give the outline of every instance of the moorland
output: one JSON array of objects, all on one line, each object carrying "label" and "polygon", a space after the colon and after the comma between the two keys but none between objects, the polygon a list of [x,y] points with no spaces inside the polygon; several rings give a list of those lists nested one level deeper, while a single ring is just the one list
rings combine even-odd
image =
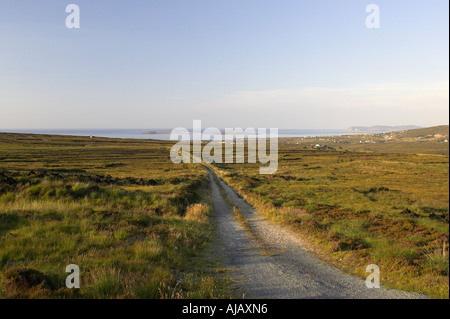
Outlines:
[{"label": "moorland", "polygon": [[[209,184],[206,171],[199,164],[173,164],[170,159],[171,142],[164,141],[0,133],[0,298],[236,298],[231,281],[211,250],[215,235]],[[367,264],[379,264],[383,286],[426,294],[433,298],[448,298],[449,173],[448,144],[448,126],[380,134],[351,134],[335,137],[288,138],[280,140],[278,172],[272,175],[259,175],[259,164],[212,164],[222,178],[269,220],[292,230],[307,243],[310,249],[322,259],[348,273],[365,279]],[[72,290],[65,288],[65,267],[70,264],[78,264],[81,270],[81,284],[88,289]]]}]

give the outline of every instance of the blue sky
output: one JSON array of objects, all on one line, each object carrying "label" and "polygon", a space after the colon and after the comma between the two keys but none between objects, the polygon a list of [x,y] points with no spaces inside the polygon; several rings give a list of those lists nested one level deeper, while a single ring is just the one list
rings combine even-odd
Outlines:
[{"label": "blue sky", "polygon": [[[395,125],[412,124],[425,126],[448,124],[448,104],[449,4],[447,0],[418,1],[302,0],[83,0],[0,0],[0,128],[152,128],[191,127],[193,119],[201,119],[207,127],[344,128],[354,125]],[[381,12],[381,29],[366,29],[366,6],[371,3],[379,5]],[[79,5],[81,12],[81,29],[67,29],[65,7],[71,3]]]}]

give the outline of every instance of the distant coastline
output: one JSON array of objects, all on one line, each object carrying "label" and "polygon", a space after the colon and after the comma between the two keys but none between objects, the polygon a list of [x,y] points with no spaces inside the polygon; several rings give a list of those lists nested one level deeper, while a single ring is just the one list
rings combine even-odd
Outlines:
[{"label": "distant coastline", "polygon": [[[147,139],[170,140],[171,130],[167,129],[0,129],[0,132],[9,133],[25,133],[32,134],[55,135],[83,136],[87,136],[111,138],[134,139]],[[323,129],[279,129],[279,138],[296,137],[334,136],[349,134],[348,130],[342,129],[331,130]]]},{"label": "distant coastline", "polygon": [[[54,135],[87,136],[111,138],[134,139],[145,139],[170,140],[170,136],[172,132],[170,129],[0,129],[0,132],[11,133],[24,133],[33,134]],[[337,136],[353,134],[375,134],[407,130],[406,126],[376,126],[370,127],[356,126],[345,129],[279,129],[279,138],[308,137]],[[418,126],[408,126],[414,128],[418,128]],[[193,132],[190,128],[188,131]]]},{"label": "distant coastline", "polygon": [[379,125],[375,126],[353,126],[348,128],[347,131],[352,132],[380,132],[384,133],[389,132],[400,131],[424,128],[422,127],[413,125],[399,126],[388,126]]},{"label": "distant coastline", "polygon": [[141,132],[143,133],[141,134],[169,134],[172,132],[169,130],[146,130]]}]

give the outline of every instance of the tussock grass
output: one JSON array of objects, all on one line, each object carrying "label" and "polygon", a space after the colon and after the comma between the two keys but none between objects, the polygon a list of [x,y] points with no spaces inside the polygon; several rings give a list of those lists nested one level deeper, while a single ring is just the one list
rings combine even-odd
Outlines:
[{"label": "tussock grass", "polygon": [[186,212],[185,219],[189,221],[194,221],[198,222],[203,223],[207,222],[209,219],[209,208],[207,205],[200,203],[197,204],[189,205],[186,210]]}]

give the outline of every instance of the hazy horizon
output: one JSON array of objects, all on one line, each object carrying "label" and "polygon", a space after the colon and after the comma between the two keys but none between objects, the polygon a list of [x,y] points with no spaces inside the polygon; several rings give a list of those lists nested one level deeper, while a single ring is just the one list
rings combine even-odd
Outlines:
[{"label": "hazy horizon", "polygon": [[[139,130],[146,131],[144,130],[157,131],[171,131],[177,127],[124,127],[120,128],[116,127],[105,127],[101,128],[95,127],[64,127],[59,127],[47,128],[43,127],[11,128],[4,128],[0,127],[0,133],[3,130],[7,131],[11,131],[18,130],[16,131],[33,130],[65,131],[76,130],[84,131],[95,130]],[[276,127],[277,129],[285,131],[292,130],[307,130],[312,131],[316,130],[331,131],[335,131],[346,130],[353,127],[364,127],[368,128],[373,127],[380,127],[384,126],[391,127],[411,127],[424,128],[438,126],[447,126],[450,124],[441,124],[429,126],[422,126],[413,124],[397,125],[390,125],[377,124],[373,125],[353,125],[346,127],[322,128],[318,127],[312,128]],[[256,129],[258,126],[242,126],[243,129],[251,127]],[[212,126],[202,125],[202,130]],[[220,130],[223,130],[229,127],[216,127]],[[186,126],[186,129],[191,130],[193,129],[191,124],[191,126]],[[265,127],[268,129],[271,127]]]},{"label": "hazy horizon", "polygon": [[380,8],[381,29],[366,28],[366,7],[370,2],[320,0],[316,1],[281,0],[158,1],[76,0],[72,2],[80,6],[81,24],[80,29],[68,29],[65,24],[67,3],[56,0],[32,1],[0,1],[0,128],[7,129],[108,129],[192,127],[192,120],[201,119],[204,127],[276,127],[282,129],[345,129],[351,126],[397,125],[414,125],[425,127],[449,124],[449,64],[448,1],[374,1]]}]

